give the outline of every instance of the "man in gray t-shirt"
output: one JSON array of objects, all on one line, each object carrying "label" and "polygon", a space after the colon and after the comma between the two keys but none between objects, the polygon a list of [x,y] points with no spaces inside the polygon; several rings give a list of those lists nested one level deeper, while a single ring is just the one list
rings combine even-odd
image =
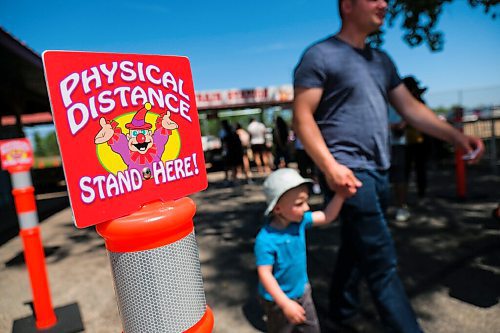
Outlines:
[{"label": "man in gray t-shirt", "polygon": [[[477,159],[483,154],[484,147],[480,139],[464,135],[440,120],[423,104],[415,99],[401,82],[394,64],[384,52],[368,47],[365,43],[367,36],[380,28],[384,21],[387,4],[385,0],[339,0],[339,8],[343,26],[338,34],[313,45],[304,54],[295,71],[294,82],[295,97],[293,125],[306,150],[321,171],[330,190],[341,192],[348,197],[341,211],[341,243],[333,276],[330,293],[330,324],[339,324],[355,315],[359,307],[358,288],[360,278],[366,279],[386,332],[422,332],[397,274],[395,249],[384,215],[388,190],[387,170],[390,166],[389,155],[387,111],[389,102],[407,122],[422,131],[457,145],[467,152],[475,150],[479,152]],[[325,198],[332,197],[327,187]]]},{"label": "man in gray t-shirt", "polygon": [[400,84],[401,80],[392,61],[384,52],[367,47],[362,50],[352,46],[335,35],[310,47],[305,53],[299,65],[296,69],[294,86],[305,88],[319,88],[328,93],[321,98],[314,116],[329,150],[338,162],[352,169],[372,169],[385,170],[389,167],[387,103],[388,97],[388,92]]}]

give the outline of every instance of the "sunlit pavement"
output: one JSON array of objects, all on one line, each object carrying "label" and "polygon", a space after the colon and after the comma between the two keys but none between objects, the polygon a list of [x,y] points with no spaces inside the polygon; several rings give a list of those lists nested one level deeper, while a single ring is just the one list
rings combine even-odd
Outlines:
[{"label": "sunlit pavement", "polygon": [[[489,169],[475,168],[469,169],[468,188],[468,199],[461,203],[455,199],[454,174],[445,168],[429,174],[429,198],[417,205],[412,187],[410,198],[411,219],[398,223],[391,217],[390,223],[398,251],[400,274],[422,326],[426,332],[468,332],[495,333],[500,331],[500,227],[491,217],[491,212],[500,199],[499,194],[500,176],[493,176]],[[209,186],[207,190],[192,196],[197,204],[195,223],[207,301],[214,311],[216,323],[215,332],[258,332],[265,327],[256,296],[257,277],[253,257],[253,244],[255,236],[263,221],[262,216],[265,206],[261,186],[264,177],[256,177],[254,184],[248,185],[243,181],[239,184],[230,185],[223,182],[223,172],[209,174]],[[73,226],[70,209],[66,208],[43,221],[41,226],[53,304],[58,307],[77,302],[86,328],[86,332],[121,332],[114,292],[110,267],[102,239],[92,228],[78,229]],[[0,332],[11,332],[13,320],[31,315],[31,308],[24,303],[32,300],[28,276],[22,256],[22,246],[19,237],[15,238],[0,246]],[[309,273],[313,289],[313,294],[321,321],[325,319],[328,285],[338,245],[338,222],[323,229],[314,229],[308,233]],[[355,324],[359,332],[381,332],[367,289],[363,286],[361,290],[363,305],[359,322]],[[320,208],[321,196],[312,196],[313,208]]]}]

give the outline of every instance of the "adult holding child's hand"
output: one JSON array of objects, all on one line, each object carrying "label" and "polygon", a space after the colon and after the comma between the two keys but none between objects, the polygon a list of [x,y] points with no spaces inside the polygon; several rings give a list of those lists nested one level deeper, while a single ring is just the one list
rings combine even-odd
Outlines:
[{"label": "adult holding child's hand", "polygon": [[329,150],[328,145],[315,119],[315,113],[324,90],[320,88],[307,88],[295,87],[294,112],[293,124],[295,132],[300,136],[305,149],[318,167],[322,171],[328,186],[332,191],[337,192],[345,197],[350,197],[355,195],[358,188],[362,187],[362,182],[355,176],[353,171],[345,165],[338,162]]},{"label": "adult holding child's hand", "polygon": [[394,62],[383,50],[373,48],[366,42],[369,35],[377,31],[383,25],[388,1],[358,0],[338,0],[342,26],[338,33],[315,43],[306,49],[294,72],[294,90],[293,123],[295,132],[303,144],[306,151],[323,173],[329,188],[324,189],[326,200],[332,195],[330,189],[348,198],[340,211],[341,229],[341,240],[331,284],[329,318],[330,326],[340,326],[358,313],[360,303],[358,287],[362,277],[367,282],[381,319],[385,331],[418,333],[422,332],[397,272],[396,250],[384,215],[389,191],[388,172],[390,160],[387,111],[389,102],[408,124],[422,132],[457,145],[468,155],[463,158],[475,163],[485,151],[480,139],[465,135],[439,119],[430,109],[412,95],[402,82]]},{"label": "adult holding child's hand", "polygon": [[350,197],[356,194],[358,188],[362,187],[362,182],[355,176],[351,169],[350,169],[344,165],[335,162],[333,166],[325,173],[325,178],[327,183],[331,190],[340,194],[345,197]]}]

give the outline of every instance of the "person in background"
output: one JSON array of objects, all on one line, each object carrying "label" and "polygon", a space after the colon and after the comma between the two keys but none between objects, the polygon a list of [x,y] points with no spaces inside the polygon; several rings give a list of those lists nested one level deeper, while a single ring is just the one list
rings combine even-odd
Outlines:
[{"label": "person in background", "polygon": [[250,149],[250,134],[243,128],[239,122],[237,122],[236,125],[236,132],[239,138],[242,145],[243,153],[243,168],[242,172],[243,172],[248,182],[251,183],[251,179],[252,175],[251,171],[249,158],[248,154]]},{"label": "person in background", "polygon": [[225,128],[227,123],[227,120],[222,120],[220,124],[221,126],[218,133],[218,136],[221,142],[222,154],[223,157],[222,162],[225,175],[224,180],[225,184],[229,182],[229,168],[226,157],[227,157],[228,151],[227,147],[224,143],[225,138],[228,134]]},{"label": "person in background", "polygon": [[266,126],[262,123],[257,121],[256,119],[252,118],[247,128],[247,130],[250,135],[250,143],[254,159],[259,173],[268,173],[271,171],[269,165],[268,157],[266,153]]},{"label": "person in background", "polygon": [[410,218],[410,214],[407,203],[407,190],[406,165],[406,138],[405,133],[406,123],[392,107],[389,107],[389,113],[388,117],[389,121],[391,150],[390,180],[392,184],[394,202],[397,208],[395,217],[397,221],[404,222]]},{"label": "person in background", "polygon": [[305,178],[309,178],[313,179],[314,183],[312,187],[313,194],[321,194],[321,189],[319,183],[317,172],[317,169],[314,163],[310,157],[304,149],[304,147],[302,143],[298,137],[294,135],[294,143],[295,157],[299,171],[300,175]]},{"label": "person in background", "polygon": [[266,128],[265,142],[264,159],[266,159],[269,167],[270,171],[274,165],[273,146],[274,146],[273,129],[271,128]]},{"label": "person in background", "polygon": [[344,200],[341,195],[336,195],[326,207],[324,211],[311,211],[308,202],[308,186],[313,180],[301,177],[296,170],[288,168],[282,168],[270,174],[264,182],[264,191],[267,203],[266,216],[266,224],[259,232],[256,238],[254,249],[259,280],[258,290],[264,310],[267,316],[267,332],[272,333],[298,332],[311,333],[320,333],[319,323],[312,297],[307,271],[306,245],[305,230],[311,227],[329,224],[336,218]]},{"label": "person in background", "polygon": [[275,156],[274,161],[275,169],[287,167],[289,162],[288,141],[289,143],[289,130],[288,126],[282,117],[278,116],[275,122],[275,127],[273,133],[273,139],[275,152]]},{"label": "person in background", "polygon": [[[417,189],[419,202],[422,202],[426,194],[427,186],[427,164],[429,153],[431,149],[429,142],[430,138],[422,132],[411,126],[406,126],[406,147],[407,147],[405,167],[406,181],[410,182],[412,170],[415,170]],[[425,104],[422,95],[428,88],[419,88],[419,82],[412,76],[403,77],[403,83],[412,95],[419,101]]]},{"label": "person in background", "polygon": [[229,123],[225,118],[221,123],[221,129],[220,136],[222,144],[223,150],[224,159],[225,167],[225,183],[237,182],[237,169],[243,165],[243,150],[241,142],[239,137]]},{"label": "person in background", "polygon": [[437,118],[434,113],[412,95],[401,81],[395,65],[387,54],[366,44],[367,37],[378,30],[384,22],[387,6],[386,0],[338,0],[342,24],[339,33],[312,45],[306,50],[294,72],[294,112],[293,127],[307,151],[324,176],[326,184],[325,203],[333,192],[347,197],[341,212],[341,242],[331,283],[329,319],[328,325],[333,329],[342,328],[359,313],[360,301],[358,289],[362,277],[366,281],[386,332],[422,333],[397,271],[396,250],[385,218],[388,190],[388,171],[390,164],[387,111],[389,102],[409,124],[424,132],[457,145],[466,152],[479,151],[474,161],[479,159],[484,151],[483,142],[478,138],[467,136]]}]

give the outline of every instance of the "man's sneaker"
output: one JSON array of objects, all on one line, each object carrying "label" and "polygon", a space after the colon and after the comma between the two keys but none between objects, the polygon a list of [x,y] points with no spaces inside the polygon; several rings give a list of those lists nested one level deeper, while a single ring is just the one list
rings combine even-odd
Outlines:
[{"label": "man's sneaker", "polygon": [[403,208],[399,208],[396,213],[396,220],[399,222],[403,222],[407,221],[410,217],[410,214],[407,208],[401,207]]}]

